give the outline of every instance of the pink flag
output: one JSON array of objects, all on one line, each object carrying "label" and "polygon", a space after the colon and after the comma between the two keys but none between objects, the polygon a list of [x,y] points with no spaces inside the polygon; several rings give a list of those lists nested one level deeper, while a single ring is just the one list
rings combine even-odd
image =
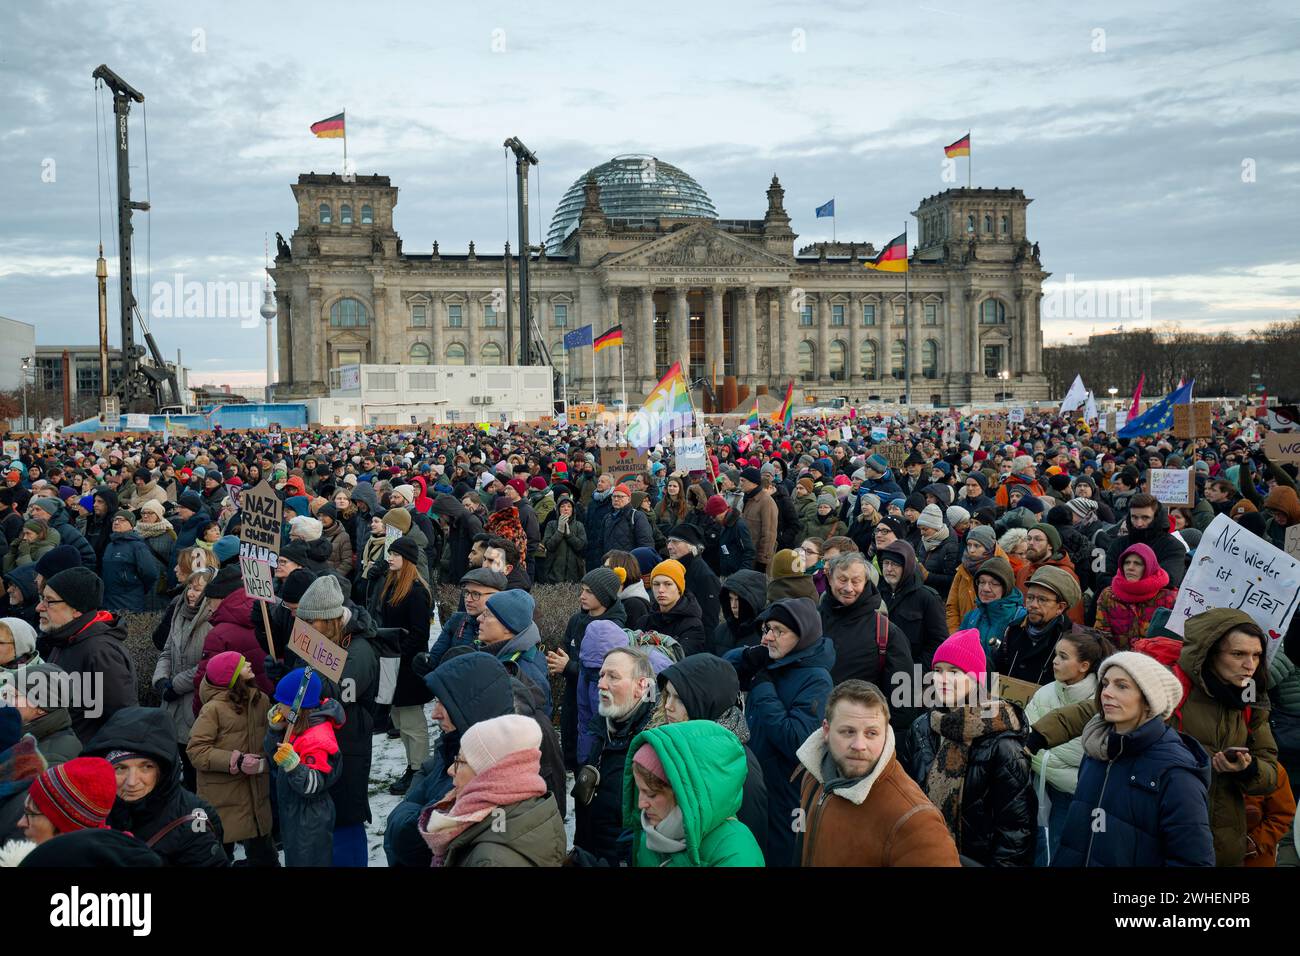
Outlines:
[{"label": "pink flag", "polygon": [[1130,422],[1139,416],[1141,395],[1145,379],[1145,373],[1143,373],[1140,378],[1138,385],[1133,398],[1132,404],[1127,416],[1126,422]]}]

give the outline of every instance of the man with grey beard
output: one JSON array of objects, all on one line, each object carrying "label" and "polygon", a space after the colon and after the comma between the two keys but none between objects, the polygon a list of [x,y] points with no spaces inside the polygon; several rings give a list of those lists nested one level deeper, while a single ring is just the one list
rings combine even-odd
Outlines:
[{"label": "man with grey beard", "polygon": [[598,713],[605,726],[588,761],[575,775],[575,861],[582,865],[617,865],[630,863],[631,835],[623,826],[622,811],[624,765],[631,741],[645,728],[653,713],[656,684],[651,660],[645,651],[635,647],[617,647],[606,653],[601,667],[598,688]]}]

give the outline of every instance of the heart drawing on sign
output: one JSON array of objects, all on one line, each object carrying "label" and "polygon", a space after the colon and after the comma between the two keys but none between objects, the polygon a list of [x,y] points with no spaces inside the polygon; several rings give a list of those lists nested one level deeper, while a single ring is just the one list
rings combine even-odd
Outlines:
[{"label": "heart drawing on sign", "polygon": [[630,450],[626,449],[619,449],[618,455],[621,462],[632,456]]},{"label": "heart drawing on sign", "polygon": [[1271,640],[1278,640],[1281,638],[1281,634],[1277,631],[1270,628],[1268,631],[1268,635]]}]

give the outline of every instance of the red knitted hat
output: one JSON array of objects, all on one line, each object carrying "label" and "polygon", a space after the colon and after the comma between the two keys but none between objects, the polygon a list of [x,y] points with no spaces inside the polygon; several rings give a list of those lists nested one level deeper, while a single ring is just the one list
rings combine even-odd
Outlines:
[{"label": "red knitted hat", "polygon": [[57,832],[66,833],[82,829],[106,829],[106,819],[115,801],[117,788],[114,768],[108,760],[98,757],[77,757],[42,773],[33,780],[29,792],[32,802],[51,822]]},{"label": "red knitted hat", "polygon": [[938,646],[933,656],[932,665],[947,663],[976,678],[982,677],[987,671],[987,661],[978,629],[958,630]]}]

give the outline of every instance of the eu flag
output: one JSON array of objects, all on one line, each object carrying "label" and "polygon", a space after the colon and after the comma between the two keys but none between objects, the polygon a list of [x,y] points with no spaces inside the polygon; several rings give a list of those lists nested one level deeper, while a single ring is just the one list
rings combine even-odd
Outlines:
[{"label": "eu flag", "polygon": [[835,200],[833,199],[823,205],[816,208],[815,213],[817,218],[828,217],[835,217]]},{"label": "eu flag", "polygon": [[1118,438],[1132,438],[1150,435],[1173,428],[1173,406],[1179,404],[1186,404],[1190,402],[1194,383],[1194,379],[1170,393],[1141,415],[1130,421],[1117,432]]},{"label": "eu flag", "polygon": [[563,343],[565,351],[585,346],[589,346],[593,344],[593,328],[590,324],[569,332],[564,336]]}]

